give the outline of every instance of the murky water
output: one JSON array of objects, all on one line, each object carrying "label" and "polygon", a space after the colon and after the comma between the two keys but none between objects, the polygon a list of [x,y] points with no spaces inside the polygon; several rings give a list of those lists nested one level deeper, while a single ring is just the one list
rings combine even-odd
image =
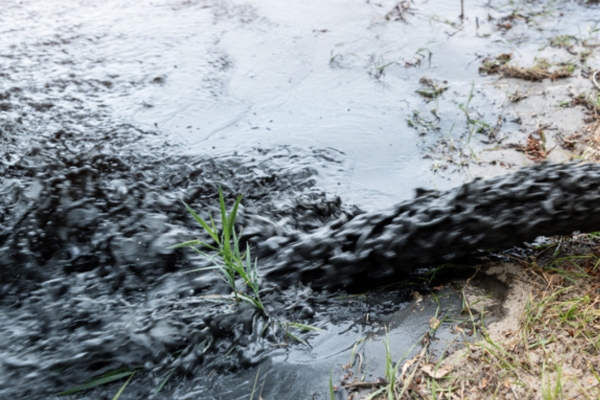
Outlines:
[{"label": "murky water", "polygon": [[[429,291],[427,285],[373,292],[362,296],[319,290],[306,284],[264,279],[264,299],[272,319],[268,321],[252,308],[219,301],[230,289],[213,273],[183,274],[187,270],[207,264],[189,252],[168,250],[169,245],[198,236],[198,229],[181,204],[183,199],[204,215],[217,212],[219,185],[230,202],[237,193],[245,193],[239,221],[246,235],[300,237],[334,220],[349,220],[367,210],[378,210],[411,197],[416,187],[448,189],[475,176],[503,173],[499,167],[465,157],[481,146],[482,134],[472,140],[464,105],[482,120],[495,123],[499,115],[506,120],[496,133],[501,136],[520,127],[501,107],[506,92],[491,87],[492,78],[478,76],[480,57],[515,50],[520,60],[529,61],[550,36],[593,34],[594,16],[583,4],[567,2],[500,4],[481,2],[467,5],[465,20],[461,22],[459,1],[419,1],[412,3],[355,1],[239,2],[225,0],[137,2],[45,1],[1,2],[0,7],[0,398],[44,399],[117,369],[139,370],[120,398],[234,399],[249,398],[256,381],[263,398],[327,398],[329,374],[339,381],[340,366],[349,362],[353,353],[362,352],[369,363],[368,373],[381,374],[382,336],[389,329],[394,359],[399,359],[426,331],[438,305],[428,299],[420,305],[411,302],[411,290]],[[430,101],[415,93],[423,76],[448,86],[446,93]],[[73,395],[82,399],[113,398],[124,380]],[[461,300],[449,289],[441,313],[458,310]],[[509,31],[497,28],[500,20],[517,12],[528,18],[513,18]],[[309,324],[325,331],[303,332],[289,327],[290,322]],[[442,144],[460,146],[459,156],[446,153]],[[441,173],[443,165],[458,169],[456,173]],[[272,260],[266,256],[260,260],[267,268]],[[160,393],[152,395],[169,375]]]}]

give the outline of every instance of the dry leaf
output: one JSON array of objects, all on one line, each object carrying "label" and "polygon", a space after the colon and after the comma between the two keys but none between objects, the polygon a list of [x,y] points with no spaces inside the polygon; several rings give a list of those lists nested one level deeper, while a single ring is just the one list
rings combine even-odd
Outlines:
[{"label": "dry leaf", "polygon": [[447,375],[451,370],[451,368],[447,367],[440,367],[436,369],[435,370],[435,365],[430,364],[426,364],[422,366],[421,365],[421,370],[426,373],[430,377],[435,379],[439,379]]},{"label": "dry leaf", "polygon": [[484,376],[484,378],[482,378],[479,384],[479,388],[483,390],[484,389],[487,387],[487,380]]}]

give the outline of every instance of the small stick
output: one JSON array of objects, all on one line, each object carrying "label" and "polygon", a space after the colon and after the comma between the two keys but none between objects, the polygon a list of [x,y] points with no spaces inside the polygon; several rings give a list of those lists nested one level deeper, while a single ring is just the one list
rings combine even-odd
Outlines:
[{"label": "small stick", "polygon": [[461,0],[461,10],[460,19],[463,20],[464,18],[464,0]]}]

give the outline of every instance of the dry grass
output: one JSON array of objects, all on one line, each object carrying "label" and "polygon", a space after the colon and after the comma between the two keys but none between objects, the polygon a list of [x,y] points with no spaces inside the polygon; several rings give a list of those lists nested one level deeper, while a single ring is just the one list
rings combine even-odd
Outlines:
[{"label": "dry grass", "polygon": [[479,68],[479,73],[484,74],[494,74],[498,73],[501,67],[505,65],[510,61],[512,57],[512,53],[505,53],[499,55],[495,57],[488,57],[483,60]]},{"label": "dry grass", "polygon": [[560,138],[562,147],[570,151],[573,157],[578,159],[595,162],[600,162],[600,96],[582,94],[576,95],[573,94],[571,104],[584,106],[588,112],[586,119],[587,124],[583,126],[581,130],[573,133],[567,137]]},{"label": "dry grass", "polygon": [[571,77],[574,71],[574,67],[570,65],[558,67],[553,69],[543,63],[538,63],[533,66],[526,68],[521,67],[511,64],[505,64],[499,67],[498,71],[505,77],[515,78],[530,81],[540,81],[544,79],[550,79],[553,81],[559,79]]},{"label": "dry grass", "polygon": [[571,92],[571,97],[570,106],[583,106],[588,113],[584,120],[586,124],[580,130],[573,133],[566,137],[559,138],[561,146],[572,153],[573,158],[596,162],[600,162],[600,96],[596,93],[579,93]]},{"label": "dry grass", "polygon": [[582,139],[579,147],[579,151],[581,158],[590,161],[596,162],[600,162],[600,120],[596,120],[594,123],[590,124],[587,128],[588,132]]},{"label": "dry grass", "polygon": [[511,267],[504,269],[510,289],[505,301],[506,315],[501,321],[486,325],[475,316],[486,314],[472,298],[465,296],[465,312],[471,316],[471,322],[465,326],[456,326],[457,336],[464,340],[464,348],[451,354],[446,354],[436,357],[428,351],[428,341],[423,342],[421,352],[398,369],[394,378],[376,394],[367,398],[382,399],[600,399],[600,241],[597,235],[580,235],[571,239],[566,246],[562,240],[540,249],[536,257],[515,260]]},{"label": "dry grass", "polygon": [[515,148],[517,151],[522,152],[531,160],[536,162],[540,162],[545,160],[549,154],[554,148],[547,149],[547,142],[544,130],[542,128],[538,128],[535,133],[536,137],[532,133],[528,136],[526,144],[524,145],[519,144],[515,145],[508,144],[506,148]]},{"label": "dry grass", "polygon": [[505,77],[527,80],[528,81],[540,81],[544,79],[549,79],[554,80],[571,77],[576,67],[574,64],[556,65],[552,65],[544,59],[539,59],[532,66],[525,68],[509,63],[512,58],[512,53],[507,53],[492,57],[485,58],[479,68],[479,72],[483,74],[494,74],[498,73]]},{"label": "dry grass", "polygon": [[583,93],[577,94],[571,93],[572,101],[572,105],[580,105],[587,109],[596,120],[600,118],[600,97],[599,95]]}]

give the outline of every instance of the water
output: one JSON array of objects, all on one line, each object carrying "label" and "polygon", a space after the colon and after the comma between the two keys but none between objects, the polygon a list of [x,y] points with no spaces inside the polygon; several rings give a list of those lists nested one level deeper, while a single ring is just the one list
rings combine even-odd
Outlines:
[{"label": "water", "polygon": [[[525,2],[517,7],[532,20],[515,22],[507,33],[498,29],[496,20],[515,11],[510,4],[471,4],[461,25],[459,1],[415,2],[403,14],[407,24],[392,12],[397,2],[342,1],[278,2],[270,0],[248,2],[220,1],[107,2],[33,0],[1,4],[0,21],[0,392],[1,398],[44,399],[115,369],[139,370],[120,399],[149,398],[170,371],[174,371],[157,398],[249,398],[256,378],[264,398],[326,398],[329,373],[338,381],[353,352],[363,352],[373,379],[382,374],[383,346],[380,340],[388,326],[394,360],[406,353],[427,329],[438,306],[427,297],[422,306],[411,301],[410,291],[429,292],[428,285],[372,292],[360,297],[286,280],[264,278],[265,296],[272,318],[269,323],[253,309],[217,300],[230,290],[215,274],[183,274],[187,269],[207,265],[190,253],[165,249],[170,245],[198,235],[198,229],[181,204],[182,198],[204,215],[216,211],[219,184],[229,202],[240,192],[245,194],[239,221],[246,233],[301,238],[338,219],[347,219],[409,199],[417,187],[449,189],[478,175],[495,175],[506,171],[483,158],[474,161],[468,155],[483,148],[484,135],[472,137],[461,105],[468,104],[479,119],[492,122],[518,111],[503,108],[506,88],[493,88],[492,78],[477,75],[482,56],[516,50],[518,61],[527,62],[538,52],[540,41],[559,34],[584,34],[594,21],[582,4]],[[436,100],[428,101],[415,93],[424,75],[450,88]],[[113,398],[123,380],[72,396],[83,399]],[[406,121],[416,110],[439,129],[412,129]],[[441,312],[457,312],[460,298],[450,290]],[[305,333],[287,328],[289,321],[313,325],[326,331]],[[507,117],[498,135],[520,128]],[[266,254],[260,261],[266,270],[276,264]],[[310,347],[289,337],[287,330],[308,343]],[[445,149],[454,141],[459,150],[447,153]],[[451,327],[445,325],[438,334],[441,339]],[[526,158],[512,155],[518,166]],[[562,24],[554,23],[560,9]]]}]

